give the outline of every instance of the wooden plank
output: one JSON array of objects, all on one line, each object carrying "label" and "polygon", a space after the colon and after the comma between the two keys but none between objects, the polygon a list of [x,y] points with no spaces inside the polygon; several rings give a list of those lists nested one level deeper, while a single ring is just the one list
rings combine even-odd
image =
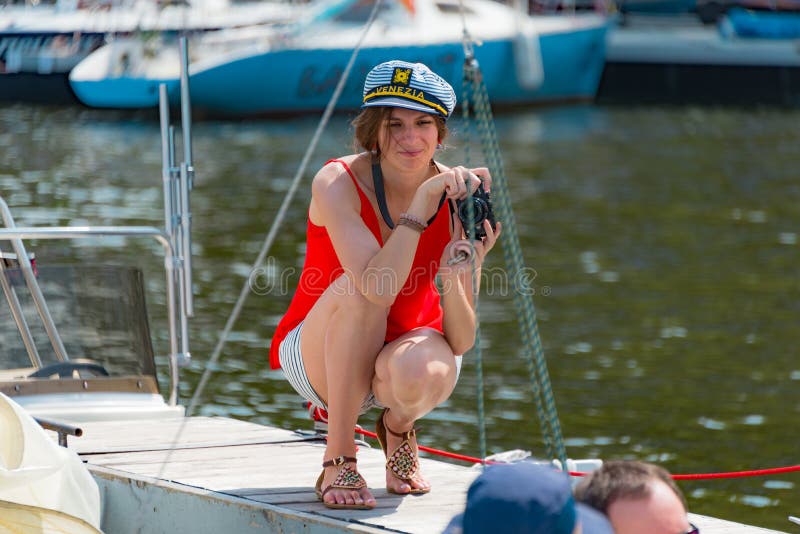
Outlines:
[{"label": "wooden plank", "polygon": [[264,443],[277,443],[315,439],[319,438],[295,433],[290,431],[227,418],[215,417],[193,417],[141,421],[137,420],[123,421],[93,421],[80,423],[84,436],[68,440],[69,448],[80,454],[90,454],[135,451],[150,451]]},{"label": "wooden plank", "polygon": [[[276,488],[301,485],[313,486],[320,471],[324,445],[316,443],[284,443],[265,445],[247,445],[209,449],[197,449],[169,451],[152,451],[129,453],[117,453],[83,456],[90,463],[143,475],[183,481],[196,486],[202,481],[203,487],[217,491],[229,491],[244,488],[251,494],[259,491],[266,494]],[[382,487],[385,479],[383,454],[380,450],[362,448],[359,452],[359,469],[373,487]],[[445,484],[451,484],[452,473],[462,473],[462,467],[422,458],[422,467],[427,476],[440,480]],[[475,473],[467,469],[468,476],[473,477]],[[456,482],[463,483],[463,476]]]}]

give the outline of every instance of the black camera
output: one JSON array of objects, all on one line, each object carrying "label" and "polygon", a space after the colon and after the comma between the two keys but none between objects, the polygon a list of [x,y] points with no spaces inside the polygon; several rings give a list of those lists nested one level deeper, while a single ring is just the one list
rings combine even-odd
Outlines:
[{"label": "black camera", "polygon": [[[483,222],[488,219],[493,230],[496,230],[496,223],[492,209],[492,205],[489,193],[485,191],[482,182],[471,196],[466,199],[456,201],[458,214],[465,232],[468,238],[477,239],[481,239],[487,235],[483,226]],[[473,214],[470,213],[470,203],[471,202]]]}]

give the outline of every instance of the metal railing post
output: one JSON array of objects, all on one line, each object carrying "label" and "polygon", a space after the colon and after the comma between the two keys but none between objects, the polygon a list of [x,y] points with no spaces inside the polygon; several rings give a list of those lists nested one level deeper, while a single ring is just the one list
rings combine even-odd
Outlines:
[{"label": "metal railing post", "polygon": [[159,101],[160,123],[162,146],[162,178],[164,202],[165,233],[169,236],[173,236],[173,224],[172,219],[173,215],[172,194],[172,178],[173,174],[172,161],[171,129],[169,126],[169,108],[166,84],[159,84]]},{"label": "metal railing post", "polygon": [[[186,322],[182,292],[183,284],[181,275],[182,267],[177,245],[178,241],[177,237],[180,230],[179,222],[176,215],[176,192],[174,158],[174,130],[169,124],[169,105],[166,84],[159,84],[159,95],[160,126],[162,143],[162,176],[165,228],[165,232],[176,255],[169,265],[164,267],[168,270],[167,281],[167,297],[170,307],[169,321],[170,325],[170,348],[173,353],[178,354],[178,336],[181,336],[182,354],[189,349],[184,341],[187,329],[183,326]],[[177,360],[178,365],[184,365],[188,358],[180,355]],[[178,290],[178,298],[175,293],[176,286]],[[177,372],[177,366],[170,372]],[[176,373],[174,380],[179,380]],[[177,392],[174,401],[177,402]],[[173,401],[172,395],[170,401],[171,405]]]},{"label": "metal railing post", "polygon": [[[176,335],[175,343],[180,345],[178,356],[178,365],[182,367],[187,366],[191,360],[189,348],[188,320],[189,310],[187,305],[191,304],[191,299],[187,299],[186,262],[192,253],[186,253],[184,235],[189,231],[183,221],[184,215],[188,210],[188,194],[181,186],[180,176],[184,174],[183,169],[176,169],[175,162],[174,128],[169,124],[169,105],[166,84],[161,84],[159,88],[159,99],[162,145],[162,176],[164,196],[164,204],[165,232],[169,239],[175,254],[174,269],[171,274],[170,295],[177,307],[175,316],[173,317]],[[191,287],[188,283],[188,293]]]},{"label": "metal railing post", "polygon": [[181,251],[181,257],[183,264],[186,306],[186,312],[189,317],[194,316],[193,303],[192,280],[191,241],[191,226],[190,193],[193,187],[194,171],[192,160],[191,117],[191,105],[189,85],[189,68],[188,45],[186,37],[180,37],[181,77],[180,81],[181,95],[181,111],[184,157],[180,170],[182,246]]}]

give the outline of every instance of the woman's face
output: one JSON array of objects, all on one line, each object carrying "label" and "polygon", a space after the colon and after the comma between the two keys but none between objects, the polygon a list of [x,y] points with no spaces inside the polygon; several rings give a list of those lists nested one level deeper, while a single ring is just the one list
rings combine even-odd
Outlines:
[{"label": "woman's face", "polygon": [[390,164],[405,168],[427,167],[433,156],[439,141],[439,134],[436,120],[434,116],[428,113],[401,108],[393,108],[384,125],[379,131],[379,144],[383,158]]}]

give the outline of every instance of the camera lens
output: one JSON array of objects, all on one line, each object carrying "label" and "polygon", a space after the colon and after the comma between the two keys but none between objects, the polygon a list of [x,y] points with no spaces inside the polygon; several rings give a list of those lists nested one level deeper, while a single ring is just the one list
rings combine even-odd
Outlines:
[{"label": "camera lens", "polygon": [[[481,223],[486,218],[488,209],[486,202],[481,199],[473,197],[472,200],[473,211],[472,218],[476,223]],[[459,204],[459,217],[464,221],[471,221],[470,207],[466,200]]]}]

